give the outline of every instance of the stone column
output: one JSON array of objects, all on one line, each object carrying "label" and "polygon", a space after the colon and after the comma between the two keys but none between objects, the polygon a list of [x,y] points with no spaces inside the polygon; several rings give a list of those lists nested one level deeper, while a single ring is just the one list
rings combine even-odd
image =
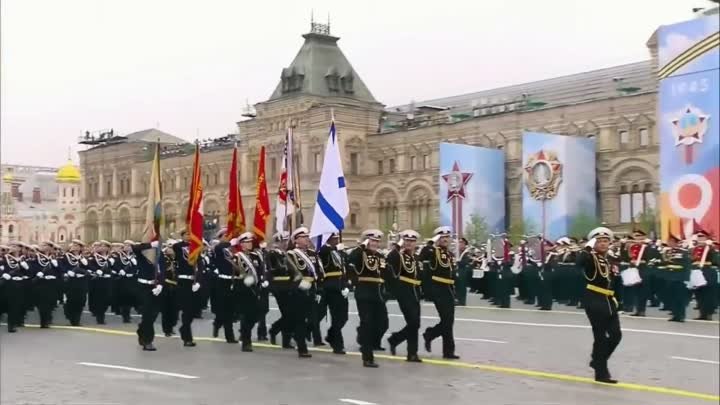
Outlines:
[{"label": "stone column", "polygon": [[107,191],[105,189],[105,183],[104,174],[101,172],[98,177],[99,184],[98,185],[99,189],[98,194],[99,198],[104,198],[106,194]]},{"label": "stone column", "polygon": [[130,178],[130,192],[133,196],[134,195],[138,192],[137,182],[138,178],[138,169],[134,167],[131,169]]},{"label": "stone column", "polygon": [[117,170],[114,166],[112,174],[112,188],[111,192],[113,197],[118,196],[119,194],[118,185],[118,181]]}]

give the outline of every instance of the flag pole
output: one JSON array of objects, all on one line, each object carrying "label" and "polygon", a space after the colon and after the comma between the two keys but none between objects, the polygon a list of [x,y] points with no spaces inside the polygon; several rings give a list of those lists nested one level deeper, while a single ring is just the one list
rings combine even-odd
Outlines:
[{"label": "flag pole", "polygon": [[[156,280],[161,281],[160,256],[162,253],[161,244],[162,246],[161,237],[161,228],[163,224],[162,217],[162,211],[161,211],[157,226],[157,237],[158,245],[156,249],[155,261],[156,273]],[[160,200],[159,202],[162,208],[162,183],[160,169],[160,140],[158,136],[156,146],[156,152],[157,162],[156,166],[157,172],[157,180],[159,188],[159,194]]]}]

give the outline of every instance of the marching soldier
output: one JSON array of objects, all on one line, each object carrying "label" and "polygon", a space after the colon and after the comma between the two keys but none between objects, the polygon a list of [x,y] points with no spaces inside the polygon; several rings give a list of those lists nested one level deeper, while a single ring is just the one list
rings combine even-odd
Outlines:
[{"label": "marching soldier", "polygon": [[39,251],[35,251],[33,260],[29,261],[32,287],[32,298],[38,310],[41,328],[49,328],[52,321],[52,313],[57,302],[57,292],[56,281],[59,276],[56,260],[47,255],[51,254],[52,246],[47,243],[43,243]]},{"label": "marching soldier", "polygon": [[539,309],[547,311],[552,310],[553,298],[552,284],[554,276],[553,268],[555,264],[557,254],[555,250],[556,245],[550,241],[543,238],[541,242],[549,252],[544,260],[538,258],[537,265],[540,266],[539,275],[539,282],[538,303]]},{"label": "marching soldier", "polygon": [[64,274],[66,286],[65,288],[67,298],[64,307],[64,314],[72,326],[80,326],[82,313],[87,301],[88,286],[87,267],[89,263],[82,253],[84,246],[83,242],[77,239],[72,241],[68,251],[61,260],[61,267]]},{"label": "marching soldier", "polygon": [[667,243],[668,246],[663,248],[662,255],[662,260],[657,270],[665,273],[665,277],[667,285],[667,300],[665,304],[670,311],[672,315],[668,321],[675,322],[684,322],[686,315],[686,308],[689,301],[689,294],[686,283],[689,279],[691,261],[688,249],[682,248],[680,238],[670,234]]},{"label": "marching soldier", "polygon": [[[257,325],[257,341],[268,341],[268,330],[266,321],[266,317],[269,312],[269,297],[270,293],[269,288],[269,281],[264,288],[261,283],[259,294],[259,301]],[[257,248],[253,252],[259,261],[259,266],[258,270],[259,276],[263,281],[267,281],[267,245],[265,242],[261,242]]]},{"label": "marching soldier", "polygon": [[287,244],[290,234],[285,231],[276,233],[273,237],[274,245],[268,253],[268,279],[271,289],[279,308],[280,316],[271,326],[269,330],[269,336],[271,344],[276,345],[276,337],[279,332],[282,336],[282,347],[286,349],[296,349],[291,345],[291,341],[294,330],[295,321],[293,317],[294,285],[294,276],[288,267],[286,254]]},{"label": "marching soldier", "polygon": [[[631,297],[634,298],[635,308],[635,312],[631,316],[645,317],[647,302],[650,297],[650,293],[649,272],[646,259],[649,257],[649,240],[643,230],[634,230],[633,235],[634,242],[629,246],[629,268],[637,268],[641,279],[639,283],[629,286],[631,291]],[[629,290],[626,287],[624,291]]]},{"label": "marching soldier", "polygon": [[324,271],[323,295],[331,316],[331,325],[327,332],[326,341],[332,346],[334,354],[345,354],[342,330],[348,320],[348,303],[349,285],[344,263],[343,259],[338,251],[339,239],[339,235],[334,233],[329,238],[325,245],[319,251],[319,255]]},{"label": "marching soldier", "polygon": [[112,276],[107,254],[110,247],[110,243],[104,240],[100,240],[96,245],[94,254],[90,257],[88,267],[93,278],[90,282],[89,293],[89,308],[91,312],[95,317],[98,324],[105,324],[105,314],[110,304],[110,299],[112,292]]},{"label": "marching soldier", "polygon": [[383,329],[387,312],[383,290],[383,274],[385,270],[385,259],[378,251],[379,244],[383,236],[382,232],[378,230],[369,230],[364,232],[366,240],[350,254],[349,261],[353,269],[352,282],[355,287],[355,298],[360,320],[358,331],[358,338],[361,348],[363,367],[377,368],[378,364],[374,362],[373,350],[384,333]]},{"label": "marching soldier", "polygon": [[457,268],[457,283],[456,288],[457,300],[456,305],[465,306],[467,299],[467,289],[473,274],[474,263],[469,244],[466,238],[462,237],[459,241],[460,259]]},{"label": "marching soldier", "polygon": [[7,313],[7,285],[12,278],[10,274],[6,265],[5,256],[9,252],[9,247],[4,245],[0,245],[0,319],[2,315]]},{"label": "marching soldier", "polygon": [[240,235],[237,239],[241,250],[236,254],[239,271],[238,278],[241,282],[237,282],[237,296],[239,300],[239,312],[241,316],[240,325],[240,337],[242,344],[242,352],[252,352],[252,330],[257,322],[260,311],[260,300],[261,288],[268,288],[268,283],[263,279],[264,275],[264,267],[261,260],[258,255],[253,249],[253,244],[254,236],[252,232],[247,232]]},{"label": "marching soldier", "polygon": [[391,353],[396,356],[396,346],[407,340],[407,353],[406,362],[423,362],[418,356],[418,337],[420,325],[420,308],[422,278],[420,274],[422,269],[415,256],[416,243],[420,236],[416,231],[407,230],[400,233],[401,241],[401,252],[394,250],[388,256],[387,260],[393,275],[396,280],[394,284],[394,293],[406,323],[405,327],[399,331],[392,334],[388,339]]},{"label": "marching soldier", "polygon": [[161,296],[161,323],[163,331],[166,337],[170,337],[176,334],[174,329],[177,325],[179,314],[179,310],[176,291],[177,286],[176,263],[176,258],[171,244],[174,243],[171,239],[163,250],[161,258],[161,267],[164,273],[163,282],[163,292]]},{"label": "marching soldier", "polygon": [[[153,343],[155,335],[154,327],[154,323],[160,310],[161,303],[159,297],[162,292],[163,288],[162,276],[163,272],[157,269],[158,264],[151,262],[143,252],[153,249],[155,255],[160,255],[163,253],[159,251],[160,244],[157,240],[147,243],[133,244],[131,248],[134,255],[137,261],[138,270],[137,274],[138,290],[138,296],[141,312],[141,320],[138,326],[137,332],[139,345],[142,346],[144,351],[155,351],[156,349]],[[155,259],[159,262],[160,258]]]},{"label": "marching soldier", "polygon": [[701,271],[706,283],[696,289],[696,294],[699,311],[699,316],[695,320],[712,320],[712,316],[717,308],[717,294],[715,290],[718,288],[718,265],[720,260],[717,250],[715,250],[713,241],[709,238],[709,234],[703,230],[699,230],[695,235],[697,244],[692,251],[693,268]]},{"label": "marching soldier", "polygon": [[292,270],[297,287],[292,295],[293,299],[291,306],[292,318],[294,322],[294,339],[296,343],[299,358],[311,358],[307,348],[306,335],[311,318],[312,305],[314,301],[320,301],[317,284],[323,273],[320,262],[315,252],[310,249],[309,230],[305,227],[299,227],[291,234],[291,239],[295,247],[287,252],[287,264]]},{"label": "marching soldier", "polygon": [[436,229],[434,233],[438,238],[432,250],[426,250],[421,260],[429,262],[429,266],[432,273],[431,280],[429,287],[432,291],[432,297],[440,319],[439,323],[432,327],[427,328],[423,334],[426,351],[431,352],[432,341],[436,338],[442,336],[443,342],[443,359],[460,359],[455,353],[455,344],[453,334],[454,318],[455,312],[454,281],[455,266],[454,259],[448,248],[452,231],[450,227],[444,226]]},{"label": "marching soldier", "polygon": [[[197,273],[196,268],[189,263],[189,234],[184,230],[180,233],[182,240],[175,243],[172,247],[176,260],[177,282],[177,302],[182,313],[181,319],[180,336],[185,347],[192,347],[197,346],[193,339],[192,328],[192,322],[200,305],[200,297],[198,293],[200,285],[197,279]],[[198,258],[198,262],[203,258]]]},{"label": "marching soldier", "polygon": [[137,259],[132,256],[132,249],[133,241],[127,240],[121,244],[116,244],[116,253],[112,258],[114,261],[114,267],[117,271],[116,290],[117,304],[123,323],[131,323],[130,314],[131,308],[136,305],[135,294],[137,282],[135,280]]},{"label": "marching soldier", "polygon": [[226,342],[232,344],[238,344],[232,328],[235,316],[235,309],[234,280],[235,275],[239,270],[238,266],[230,249],[238,245],[238,239],[229,239],[224,228],[217,235],[220,239],[213,249],[216,278],[214,282],[213,303],[212,302],[213,311],[216,315],[213,324],[213,336],[217,337],[219,329],[222,327],[224,331]]},{"label": "marching soldier", "polygon": [[24,318],[26,303],[25,284],[27,279],[29,279],[29,265],[22,257],[21,253],[23,245],[21,242],[16,242],[10,245],[9,253],[5,255],[4,262],[5,270],[2,277],[7,282],[6,289],[7,296],[8,328],[8,333],[13,333],[17,331],[17,327],[24,325]]},{"label": "marching soldier", "polygon": [[615,275],[611,264],[608,259],[607,254],[613,236],[612,231],[604,227],[599,227],[590,232],[588,236],[589,241],[584,250],[578,253],[577,260],[577,265],[584,273],[587,283],[583,301],[586,314],[590,322],[594,337],[590,366],[595,370],[595,381],[614,384],[618,381],[613,379],[608,369],[607,362],[621,340],[621,332],[618,311],[618,305],[612,289],[612,280]]}]

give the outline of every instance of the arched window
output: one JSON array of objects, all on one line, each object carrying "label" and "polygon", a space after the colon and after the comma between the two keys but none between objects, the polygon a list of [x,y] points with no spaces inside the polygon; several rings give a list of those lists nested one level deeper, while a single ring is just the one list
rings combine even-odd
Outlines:
[{"label": "arched window", "polygon": [[13,226],[12,224],[8,226],[8,232],[11,236],[13,234],[14,230],[14,224]]},{"label": "arched window", "polygon": [[66,197],[66,193],[67,189],[66,187],[63,187],[63,197]]},{"label": "arched window", "polygon": [[[350,216],[350,223],[351,227],[353,227],[357,226],[357,217],[355,213],[352,213]],[[1,235],[1,231],[0,233]]]},{"label": "arched window", "polygon": [[72,187],[71,190],[71,197],[74,197],[75,195],[75,187]]},{"label": "arched window", "polygon": [[64,235],[62,234],[60,234],[59,238],[60,242],[64,242]]}]

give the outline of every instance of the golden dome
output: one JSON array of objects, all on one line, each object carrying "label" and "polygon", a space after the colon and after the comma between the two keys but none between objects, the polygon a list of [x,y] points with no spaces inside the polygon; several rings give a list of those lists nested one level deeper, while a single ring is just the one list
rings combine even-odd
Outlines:
[{"label": "golden dome", "polygon": [[56,178],[57,182],[80,182],[81,178],[79,169],[75,166],[70,159],[67,164],[61,167],[60,168],[57,173]]},{"label": "golden dome", "polygon": [[12,182],[14,178],[13,177],[11,173],[6,173],[2,178],[3,181],[8,183]]}]

